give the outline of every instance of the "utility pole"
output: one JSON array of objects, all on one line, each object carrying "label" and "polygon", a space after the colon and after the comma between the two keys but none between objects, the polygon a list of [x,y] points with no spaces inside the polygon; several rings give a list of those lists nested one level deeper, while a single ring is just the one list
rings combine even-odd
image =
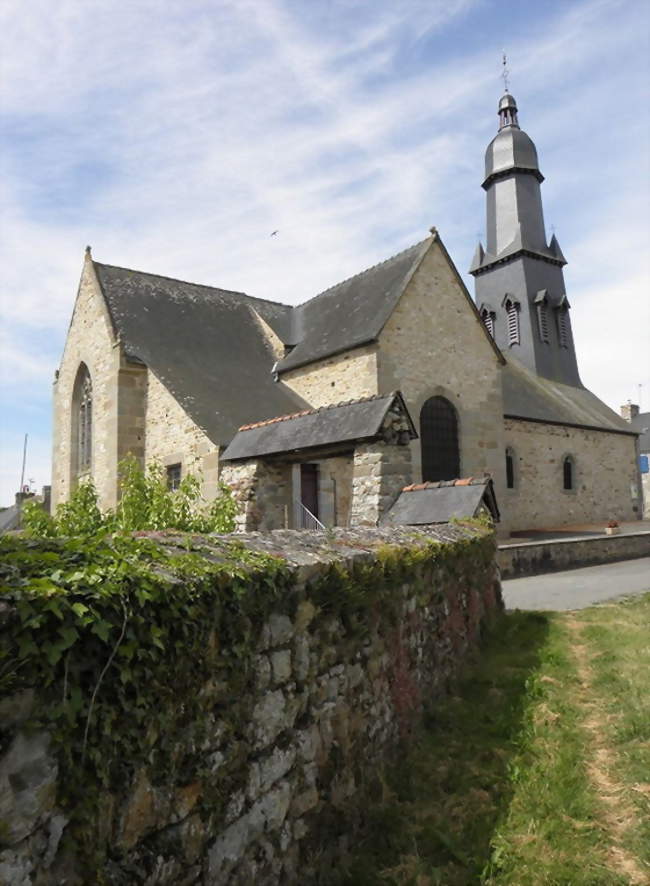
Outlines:
[{"label": "utility pole", "polygon": [[19,516],[22,509],[23,493],[24,479],[25,475],[28,434],[25,432],[24,441],[21,475],[19,490],[19,494],[16,500],[17,509]]},{"label": "utility pole", "polygon": [[27,445],[28,439],[28,435],[29,434],[25,433],[24,440],[23,454],[21,476],[20,485],[19,490],[21,494],[23,491],[24,479],[25,475],[26,459]]}]

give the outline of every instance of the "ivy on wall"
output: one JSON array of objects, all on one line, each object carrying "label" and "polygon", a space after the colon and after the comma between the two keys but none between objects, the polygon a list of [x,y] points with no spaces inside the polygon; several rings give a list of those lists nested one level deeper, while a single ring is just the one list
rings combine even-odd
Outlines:
[{"label": "ivy on wall", "polygon": [[[205,754],[229,736],[241,743],[249,714],[255,655],[262,630],[271,612],[294,616],[300,595],[294,593],[295,574],[282,558],[254,551],[232,539],[168,532],[106,533],[76,538],[1,537],[0,542],[0,602],[5,604],[0,625],[0,696],[34,688],[36,701],[29,727],[49,731],[60,766],[58,803],[71,820],[63,842],[98,871],[109,849],[110,833],[101,837],[101,802],[126,790],[136,770],[145,765],[153,783],[183,785],[199,779],[203,785],[200,814],[218,824],[229,796],[241,786],[242,764],[236,757],[217,775],[211,771]],[[351,641],[367,632],[371,618],[399,629],[395,587],[416,578],[423,601],[444,593],[444,588],[470,571],[492,568],[494,538],[478,526],[452,545],[437,543],[414,531],[412,545],[382,545],[373,556],[349,566],[340,557],[318,574],[305,593],[317,612],[309,630],[320,631],[335,616],[340,618]],[[409,706],[411,686],[398,688]],[[337,538],[325,540],[336,554]]]},{"label": "ivy on wall", "polygon": [[96,848],[94,830],[84,825],[93,820],[100,791],[122,785],[136,766],[146,763],[162,779],[184,783],[201,765],[199,752],[218,693],[198,692],[200,686],[219,679],[231,690],[246,680],[251,647],[269,609],[279,610],[291,577],[283,560],[247,550],[235,541],[222,542],[218,561],[201,556],[201,538],[158,533],[158,539],[118,535],[79,539],[31,539],[0,537],[0,600],[6,605],[0,637],[0,695],[14,694],[25,688],[35,688],[37,701],[29,727],[50,732],[61,770],[59,803],[72,814],[78,837],[88,850]]}]

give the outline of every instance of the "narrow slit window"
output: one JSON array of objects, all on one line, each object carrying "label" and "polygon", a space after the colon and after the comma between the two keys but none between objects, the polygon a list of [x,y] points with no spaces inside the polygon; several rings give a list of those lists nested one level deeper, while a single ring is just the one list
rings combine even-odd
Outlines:
[{"label": "narrow slit window", "polygon": [[509,299],[505,302],[505,306],[507,317],[507,323],[508,343],[510,346],[521,343],[520,342],[519,304]]},{"label": "narrow slit window", "polygon": [[512,448],[508,448],[506,451],[506,485],[508,489],[515,489],[515,478],[514,455]]},{"label": "narrow slit window", "polygon": [[573,460],[570,456],[566,456],[563,462],[563,489],[566,491],[570,491],[574,489],[574,465]]},{"label": "narrow slit window", "polygon": [[174,491],[179,488],[181,481],[181,463],[178,463],[167,466],[166,471],[167,486],[169,490]]}]

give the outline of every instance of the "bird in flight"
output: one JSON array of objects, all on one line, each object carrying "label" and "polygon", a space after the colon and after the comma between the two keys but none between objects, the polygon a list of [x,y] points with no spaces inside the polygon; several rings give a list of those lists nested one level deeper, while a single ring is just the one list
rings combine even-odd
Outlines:
[{"label": "bird in flight", "polygon": [[272,237],[276,236],[279,232],[278,230],[274,230],[270,235],[270,237]]}]

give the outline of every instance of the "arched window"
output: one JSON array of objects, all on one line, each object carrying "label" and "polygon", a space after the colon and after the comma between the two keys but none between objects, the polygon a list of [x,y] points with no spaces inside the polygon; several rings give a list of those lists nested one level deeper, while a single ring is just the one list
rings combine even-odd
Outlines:
[{"label": "arched window", "polygon": [[511,346],[520,343],[520,338],[519,303],[507,297],[504,303],[507,316],[507,322],[508,344]]},{"label": "arched window", "polygon": [[508,447],[506,450],[506,485],[508,489],[515,489],[515,456],[512,448]]},{"label": "arched window", "polygon": [[563,459],[563,489],[566,491],[570,491],[574,489],[575,479],[575,471],[573,458],[569,455]]},{"label": "arched window", "polygon": [[424,482],[459,478],[460,473],[460,463],[458,437],[458,422],[455,408],[449,400],[440,396],[434,396],[425,401],[420,414],[420,425],[422,476]]},{"label": "arched window", "polygon": [[481,311],[481,318],[489,333],[493,339],[495,335],[495,319],[496,317],[495,312],[491,311],[484,307]]},{"label": "arched window", "polygon": [[72,433],[72,455],[73,473],[78,475],[91,469],[92,457],[93,416],[92,385],[90,374],[86,365],[82,363],[79,368],[73,391],[72,406],[72,416],[73,420]]}]

